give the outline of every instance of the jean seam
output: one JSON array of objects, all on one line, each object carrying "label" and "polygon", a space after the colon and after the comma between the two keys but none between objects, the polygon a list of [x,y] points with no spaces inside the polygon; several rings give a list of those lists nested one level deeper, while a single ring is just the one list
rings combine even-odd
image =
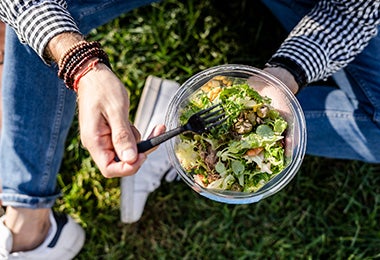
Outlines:
[{"label": "jean seam", "polygon": [[111,6],[116,2],[118,2],[118,0],[114,0],[112,1],[108,1],[100,5],[92,5],[92,8],[87,8],[82,11],[83,12],[78,13],[78,19],[80,20],[89,15],[92,15],[100,11],[102,11],[107,8],[109,7],[107,6]]},{"label": "jean seam", "polygon": [[50,177],[52,170],[52,165],[54,165],[53,160],[54,160],[58,144],[59,137],[59,133],[61,128],[63,116],[63,112],[65,101],[64,103],[65,97],[65,92],[66,90],[59,85],[57,87],[59,88],[58,92],[58,96],[57,100],[58,100],[56,108],[56,112],[54,118],[55,118],[54,122],[52,126],[52,131],[50,137],[49,146],[47,152],[44,170],[43,177],[44,182],[41,182],[40,186],[44,191],[44,187],[49,181],[45,179]]},{"label": "jean seam", "polygon": [[372,120],[369,120],[367,116],[364,114],[358,113],[354,113],[342,111],[308,111],[303,114],[305,114],[305,118],[309,118],[312,119],[324,117],[329,118],[327,117],[342,118],[353,118],[357,121],[365,122],[369,122]]},{"label": "jean seam", "polygon": [[349,67],[349,66],[346,68],[352,76],[354,78],[355,78],[358,84],[362,90],[365,96],[371,104],[374,109],[373,114],[373,120],[376,122],[380,123],[380,113],[379,111],[380,107],[378,106],[377,105],[377,99],[370,93],[372,93],[370,89],[368,89],[366,82],[367,81],[362,80],[362,79],[359,74],[361,73],[357,73],[356,69],[352,68]]}]

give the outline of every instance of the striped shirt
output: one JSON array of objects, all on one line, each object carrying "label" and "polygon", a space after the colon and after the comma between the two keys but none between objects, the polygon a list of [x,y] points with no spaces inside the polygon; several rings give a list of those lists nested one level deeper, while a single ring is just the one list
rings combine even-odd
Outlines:
[{"label": "striped shirt", "polygon": [[[271,59],[289,62],[298,69],[307,83],[326,78],[353,60],[357,54],[361,52],[372,38],[377,34],[377,30],[380,23],[379,12],[380,0],[321,0],[316,2],[316,6],[300,22],[294,29]],[[66,2],[62,0],[0,0],[0,18],[14,28],[21,41],[32,47],[42,59],[47,44],[52,37],[63,32],[79,32],[78,27],[68,11]]]},{"label": "striped shirt", "polygon": [[310,83],[322,79],[324,79],[345,66],[355,58],[355,56],[361,52],[372,38],[377,34],[378,27],[380,23],[380,15],[379,10],[380,4],[380,0],[329,0],[324,1],[316,1],[316,6],[299,23],[291,32],[287,38],[270,60],[290,63],[294,67],[298,68],[305,79],[306,83]]},{"label": "striped shirt", "polygon": [[62,0],[0,0],[0,16],[3,21],[13,27],[18,35],[20,41],[27,44],[36,51],[41,58],[44,58],[44,51],[49,41],[55,36],[63,32],[80,32],[74,20],[68,11],[66,1]]}]

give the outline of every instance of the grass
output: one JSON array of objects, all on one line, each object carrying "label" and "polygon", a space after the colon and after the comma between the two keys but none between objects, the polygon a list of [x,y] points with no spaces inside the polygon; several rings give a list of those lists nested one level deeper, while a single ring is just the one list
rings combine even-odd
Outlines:
[{"label": "grass", "polygon": [[[258,203],[247,205],[228,205],[211,201],[196,194],[182,182],[164,183],[149,198],[142,219],[135,224],[127,225],[120,222],[120,198],[119,179],[104,179],[85,150],[81,149],[78,137],[77,124],[75,120],[67,142],[67,148],[58,180],[64,196],[57,202],[56,209],[70,214],[80,222],[86,231],[87,241],[77,259],[325,259],[380,259],[380,230],[379,226],[380,196],[380,166],[353,161],[345,161],[306,156],[300,171],[290,184],[278,193]],[[131,115],[134,114],[146,77],[150,74],[183,82],[195,73],[211,66],[227,63],[241,63],[261,67],[279,45],[286,35],[271,15],[258,1],[196,0],[166,1],[137,9],[93,31],[89,38],[101,41],[109,54],[115,71],[123,81],[131,94]]]}]

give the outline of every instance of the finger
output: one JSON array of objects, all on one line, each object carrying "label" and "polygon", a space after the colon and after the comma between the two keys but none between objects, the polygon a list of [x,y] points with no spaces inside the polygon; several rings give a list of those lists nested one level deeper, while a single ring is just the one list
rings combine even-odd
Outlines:
[{"label": "finger", "polygon": [[[146,155],[144,154],[138,154],[137,160],[134,163],[130,164],[126,162],[121,161],[117,163],[114,159],[115,153],[111,153],[106,156],[108,157],[103,159],[109,162],[107,164],[102,172],[104,176],[108,178],[121,177],[129,176],[135,174],[144,162],[146,159]],[[102,159],[99,160],[102,161]]]},{"label": "finger", "polygon": [[106,134],[97,138],[97,143],[87,147],[93,159],[96,163],[100,171],[104,177],[108,178],[128,176],[135,174],[141,166],[146,158],[146,154],[138,154],[137,160],[132,163],[122,161],[118,161],[118,162],[114,160],[116,156],[115,149],[113,144],[111,140],[111,134],[106,135]]},{"label": "finger", "polygon": [[136,138],[135,136],[136,132],[129,123],[122,126],[114,127],[113,128],[111,124],[112,134],[112,142],[115,150],[120,160],[129,164],[132,164],[136,162],[138,158],[136,143]]},{"label": "finger", "polygon": [[136,141],[137,141],[137,142],[141,140],[141,135],[137,128],[135,126],[131,124],[131,128]]},{"label": "finger", "polygon": [[[158,125],[154,127],[151,132],[149,136],[148,135],[148,139],[159,135],[164,133],[166,130],[166,129],[165,125]],[[157,146],[151,149],[144,153],[147,155],[154,151],[159,147]]]},{"label": "finger", "polygon": [[271,106],[272,106],[281,113],[284,117],[287,117],[292,114],[289,106],[289,100],[287,96],[286,97],[282,90],[281,92],[280,86],[275,85],[267,82],[260,78],[255,76],[248,78],[248,84],[260,94],[261,96],[265,97],[269,97],[271,100]]},{"label": "finger", "polygon": [[149,136],[147,137],[150,138],[155,137],[162,134],[166,131],[166,126],[161,124],[160,125],[156,125],[152,130]]}]

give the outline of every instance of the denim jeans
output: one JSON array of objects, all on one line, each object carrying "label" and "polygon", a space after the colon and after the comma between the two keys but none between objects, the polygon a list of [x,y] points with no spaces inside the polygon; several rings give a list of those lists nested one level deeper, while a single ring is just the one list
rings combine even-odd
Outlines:
[{"label": "denim jeans", "polygon": [[[0,147],[0,175],[3,185],[3,192],[0,197],[4,205],[33,208],[51,207],[60,193],[56,185],[56,176],[59,170],[64,149],[65,140],[75,112],[75,95],[65,87],[62,81],[57,78],[55,68],[46,66],[38,56],[28,47],[20,44],[13,31],[8,30],[3,80],[3,126]],[[309,86],[299,93],[298,98],[304,110],[307,122],[308,136],[307,153],[320,156],[361,160],[371,162],[380,162],[380,155],[377,151],[380,144],[380,129],[379,102],[380,70],[379,37],[376,37],[357,59],[346,68],[334,75],[339,88],[324,86]],[[130,1],[120,0],[106,1],[83,0],[69,2],[69,6],[83,33],[87,33],[91,30],[127,11],[153,1]],[[298,5],[298,1],[278,1],[264,0],[288,31],[292,28],[315,1],[302,0],[303,5]]]},{"label": "denim jeans", "polygon": [[[379,33],[361,53],[345,68],[335,73],[332,77],[338,87],[325,85],[324,83],[310,85],[303,89],[297,96],[305,115],[308,136],[307,141],[307,154],[333,158],[359,160],[374,163],[380,163],[380,69],[380,38]],[[313,6],[318,0],[261,0],[277,18],[286,30],[290,31],[298,22]]]},{"label": "denim jeans", "polygon": [[[61,162],[64,150],[65,141],[75,113],[76,97],[71,91],[66,89],[62,81],[57,78],[57,71],[55,67],[48,67],[36,54],[32,49],[25,45],[21,44],[13,30],[8,28],[6,38],[5,62],[4,66],[2,95],[3,99],[3,121],[0,146],[0,177],[3,187],[3,191],[0,198],[5,206],[11,206],[32,208],[51,207],[60,193],[56,183],[56,178]],[[68,5],[70,11],[77,22],[82,33],[86,34],[91,30],[109,21],[130,10],[155,1],[149,0],[78,0],[68,0]]]}]

